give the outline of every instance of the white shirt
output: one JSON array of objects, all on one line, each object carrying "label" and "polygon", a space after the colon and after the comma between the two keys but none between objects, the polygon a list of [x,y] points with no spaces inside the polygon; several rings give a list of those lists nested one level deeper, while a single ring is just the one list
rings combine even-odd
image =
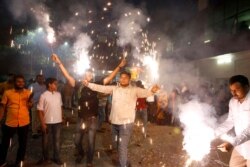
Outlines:
[{"label": "white shirt", "polygon": [[154,102],[154,98],[155,99],[154,95],[152,96],[147,97],[146,101],[149,102]]},{"label": "white shirt", "polygon": [[38,103],[39,101],[39,99],[42,93],[46,91],[46,87],[45,84],[43,84],[41,85],[36,82],[36,83],[31,84],[29,87],[30,91],[32,88],[33,96],[34,103]]},{"label": "white shirt", "polygon": [[[243,134],[241,133],[245,130],[250,126],[250,91],[249,91],[246,96],[243,102],[241,103],[236,99],[232,98],[229,103],[229,112],[227,120],[219,126],[216,130],[216,135],[220,135],[223,134],[227,132],[234,127],[235,129],[236,137],[238,137]],[[235,147],[236,150],[246,159],[250,159],[250,141],[248,141]]]},{"label": "white shirt", "polygon": [[44,113],[44,120],[46,124],[50,124],[61,123],[62,121],[62,103],[61,94],[58,92],[53,92],[53,93],[47,90],[40,96],[39,102],[37,106],[37,110],[43,111]]},{"label": "white shirt", "polygon": [[149,96],[152,96],[153,94],[150,90],[144,89],[137,87],[130,86],[130,85],[126,87],[116,86],[106,86],[98,85],[91,83],[89,83],[88,87],[93,90],[96,91],[108,94],[112,94],[112,106],[110,116],[111,123],[114,124],[119,125],[133,123],[135,119],[135,111],[137,98],[145,98]]}]

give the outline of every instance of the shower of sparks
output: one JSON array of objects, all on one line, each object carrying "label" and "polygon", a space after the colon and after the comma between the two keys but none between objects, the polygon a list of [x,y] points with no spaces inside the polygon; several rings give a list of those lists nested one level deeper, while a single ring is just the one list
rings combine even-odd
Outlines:
[{"label": "shower of sparks", "polygon": [[75,72],[76,70],[77,74],[81,75],[85,73],[84,72],[86,71],[86,69],[90,68],[90,63],[88,55],[86,51],[83,51],[80,56],[76,63],[75,68]]}]

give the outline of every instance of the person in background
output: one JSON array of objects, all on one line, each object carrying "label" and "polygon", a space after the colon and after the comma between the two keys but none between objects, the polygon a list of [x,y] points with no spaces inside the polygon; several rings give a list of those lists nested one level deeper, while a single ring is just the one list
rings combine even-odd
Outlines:
[{"label": "person in background", "polygon": [[66,82],[66,84],[64,86],[63,91],[64,103],[64,107],[67,109],[72,109],[72,98],[74,89],[73,88],[69,83],[70,82]]},{"label": "person in background", "polygon": [[42,93],[46,91],[46,86],[44,82],[44,76],[40,74],[36,76],[36,82],[30,85],[29,88],[32,92],[33,107],[31,109],[31,114],[32,122],[31,120],[32,130],[32,138],[37,138],[39,136],[38,131],[39,131],[41,127],[40,128],[40,123],[37,109],[37,105],[40,97]]},{"label": "person in background", "polygon": [[0,83],[0,101],[4,93],[4,91],[11,89],[15,88],[14,87],[14,74],[11,73],[9,74],[8,75],[7,81],[6,81],[2,83]]},{"label": "person in background", "polygon": [[[136,119],[141,120],[143,124],[143,130],[145,139],[147,135],[147,120],[148,122],[147,116],[148,118],[147,107],[146,98],[138,98],[136,104]],[[145,89],[144,86],[140,80],[136,82],[136,86],[140,88]]]}]

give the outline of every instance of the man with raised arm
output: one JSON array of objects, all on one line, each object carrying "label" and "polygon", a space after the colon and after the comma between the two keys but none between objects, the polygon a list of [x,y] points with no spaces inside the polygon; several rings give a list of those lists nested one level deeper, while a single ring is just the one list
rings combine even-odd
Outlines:
[{"label": "man with raised arm", "polygon": [[[98,101],[97,92],[92,90],[89,88],[83,85],[82,82],[83,81],[88,80],[86,81],[91,82],[93,78],[93,74],[91,71],[87,70],[83,76],[82,81],[78,82],[78,81],[71,76],[66,69],[59,58],[56,54],[52,54],[52,60],[57,64],[61,71],[64,76],[72,87],[76,87],[79,95],[78,100],[79,109],[78,116],[76,133],[75,138],[75,145],[77,150],[77,154],[76,163],[80,163],[82,160],[84,156],[84,151],[82,143],[83,137],[86,136],[88,140],[87,151],[87,166],[89,167],[93,166],[92,164],[94,155],[95,147],[95,139],[98,120],[97,121],[98,109]],[[111,82],[112,80],[120,70],[120,69],[124,67],[126,63],[126,59],[123,59],[120,63],[114,70],[111,74],[98,83],[104,85],[105,85]]]},{"label": "man with raised arm", "polygon": [[93,90],[96,91],[107,94],[112,94],[112,106],[110,116],[110,121],[112,125],[112,138],[114,147],[118,149],[119,161],[119,167],[128,167],[129,165],[127,158],[128,145],[132,130],[135,119],[136,108],[136,104],[137,98],[145,98],[151,96],[159,90],[159,86],[155,85],[150,90],[144,89],[130,85],[131,74],[125,71],[120,73],[119,86],[108,86],[98,85],[93,83],[89,83],[89,80],[84,80],[84,85]]}]

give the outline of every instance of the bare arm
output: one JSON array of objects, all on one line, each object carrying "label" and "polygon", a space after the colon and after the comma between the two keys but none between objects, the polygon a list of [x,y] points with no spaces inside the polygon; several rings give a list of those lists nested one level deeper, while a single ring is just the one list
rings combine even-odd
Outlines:
[{"label": "bare arm", "polygon": [[7,105],[1,104],[0,105],[0,123],[3,118],[5,110],[5,106]]},{"label": "bare arm", "polygon": [[36,111],[38,112],[39,118],[43,132],[46,133],[47,129],[47,126],[44,120],[44,111],[40,110]]},{"label": "bare arm", "polygon": [[111,82],[113,78],[114,78],[121,68],[125,66],[126,62],[125,58],[124,60],[123,58],[119,65],[115,68],[111,74],[105,78],[104,77],[103,84],[105,85]]},{"label": "bare arm", "polygon": [[56,54],[52,54],[51,58],[52,58],[53,61],[57,64],[61,71],[64,76],[72,87],[75,87],[76,82],[74,78],[70,75],[64,66],[59,58]]}]

